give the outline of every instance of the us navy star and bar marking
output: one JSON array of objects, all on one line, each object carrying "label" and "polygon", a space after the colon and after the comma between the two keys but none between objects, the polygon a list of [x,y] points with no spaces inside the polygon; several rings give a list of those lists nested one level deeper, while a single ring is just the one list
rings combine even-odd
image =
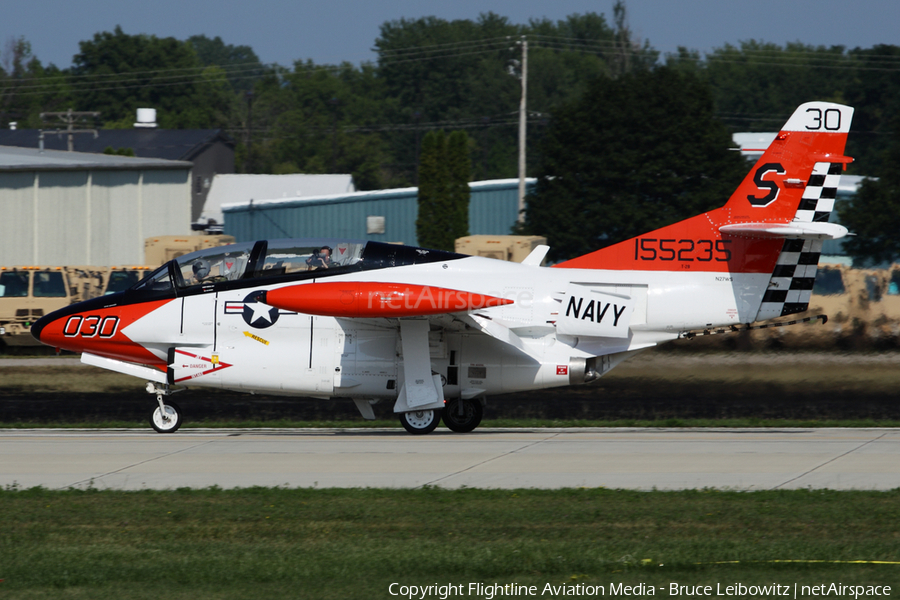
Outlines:
[{"label": "us navy star and bar marking", "polygon": [[241,315],[245,323],[251,327],[257,329],[264,329],[270,327],[276,323],[281,315],[294,315],[298,313],[283,310],[262,303],[257,300],[258,292],[253,292],[247,296],[241,301],[226,301],[224,305],[224,314],[229,315]]}]

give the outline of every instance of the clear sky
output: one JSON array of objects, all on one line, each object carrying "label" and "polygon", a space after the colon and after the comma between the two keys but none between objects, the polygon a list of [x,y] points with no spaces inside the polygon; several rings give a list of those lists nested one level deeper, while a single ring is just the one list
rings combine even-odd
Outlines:
[{"label": "clear sky", "polygon": [[[127,34],[144,33],[181,39],[197,34],[220,37],[228,44],[251,46],[263,62],[290,66],[296,59],[311,59],[318,64],[374,60],[373,44],[384,21],[433,15],[447,19],[476,19],[481,12],[492,11],[520,24],[532,18],[558,20],[572,14],[590,12],[604,13],[611,22],[613,0],[456,0],[439,2],[424,0],[152,0],[7,0],[0,12],[0,51],[9,39],[24,36],[41,62],[68,68],[80,42],[120,24]],[[867,48],[879,43],[900,45],[900,0],[627,0],[630,28],[662,53],[673,52],[680,45],[702,51],[751,39],[781,44],[794,41],[817,45],[840,45]]]}]

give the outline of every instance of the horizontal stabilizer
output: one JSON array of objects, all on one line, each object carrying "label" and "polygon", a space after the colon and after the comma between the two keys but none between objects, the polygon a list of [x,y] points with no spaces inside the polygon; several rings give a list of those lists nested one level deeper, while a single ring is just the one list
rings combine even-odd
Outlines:
[{"label": "horizontal stabilizer", "polygon": [[259,293],[258,301],[287,311],[322,316],[360,318],[392,318],[433,315],[469,311],[511,304],[512,300],[481,294],[426,285],[368,282],[324,282],[290,286]]},{"label": "horizontal stabilizer", "polygon": [[732,224],[721,226],[718,230],[723,234],[764,239],[802,239],[823,240],[844,238],[848,233],[848,229],[836,223],[818,222],[799,222],[795,221],[787,223],[767,223],[757,222]]}]

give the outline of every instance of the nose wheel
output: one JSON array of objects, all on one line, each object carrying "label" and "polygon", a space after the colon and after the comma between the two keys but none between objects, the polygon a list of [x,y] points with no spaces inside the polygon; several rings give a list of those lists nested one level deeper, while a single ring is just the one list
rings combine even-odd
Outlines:
[{"label": "nose wheel", "polygon": [[162,388],[158,387],[151,382],[148,382],[147,391],[151,393],[155,393],[158,406],[153,411],[150,416],[150,423],[154,430],[160,433],[173,433],[182,425],[182,412],[179,406],[170,400],[163,400],[167,395],[181,390],[176,389]]},{"label": "nose wheel", "polygon": [[182,422],[182,415],[181,410],[175,403],[168,401],[169,402],[163,403],[154,410],[150,418],[150,422],[153,429],[160,433],[173,433],[179,428]]},{"label": "nose wheel", "polygon": [[432,432],[437,426],[441,419],[441,409],[423,410],[400,413],[399,418],[402,425],[410,434],[421,435]]}]

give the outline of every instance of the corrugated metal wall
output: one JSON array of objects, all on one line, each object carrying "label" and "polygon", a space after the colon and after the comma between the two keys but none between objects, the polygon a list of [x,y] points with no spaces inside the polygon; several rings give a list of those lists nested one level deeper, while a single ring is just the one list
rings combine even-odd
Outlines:
[{"label": "corrugated metal wall", "polygon": [[34,174],[26,172],[0,173],[0,192],[2,200],[0,213],[0,260],[4,265],[19,264],[23,263],[5,263],[6,257],[29,255],[33,250],[33,239],[35,209],[34,208]]},{"label": "corrugated metal wall", "polygon": [[[139,248],[135,248],[135,254],[143,262],[144,239],[153,236],[191,234],[191,187],[190,170],[144,170],[142,179],[141,210],[140,215],[141,221],[138,240]],[[110,257],[115,261],[116,257]]]},{"label": "corrugated metal wall", "polygon": [[89,219],[85,217],[89,210],[86,194],[89,173],[81,171],[61,171],[59,172],[40,172],[36,199],[37,207],[37,220],[34,226],[35,246],[32,250],[33,264],[61,265],[66,264],[90,264],[83,261],[67,262],[71,257],[83,255],[88,232]]},{"label": "corrugated metal wall", "polygon": [[93,172],[91,191],[91,216],[89,220],[92,230],[88,240],[86,264],[108,264],[95,261],[110,260],[110,248],[127,249],[132,253],[135,240],[141,239],[138,225],[139,221],[134,212],[138,201],[141,176],[140,172],[126,171]]},{"label": "corrugated metal wall", "polygon": [[[225,232],[240,241],[289,237],[342,237],[350,239],[368,239],[390,242],[415,243],[415,219],[417,211],[416,190],[405,190],[389,193],[354,194],[352,201],[342,197],[328,200],[302,200],[247,206],[225,212]],[[385,234],[367,234],[367,216],[383,216],[385,220]]]},{"label": "corrugated metal wall", "polygon": [[107,266],[125,264],[143,264],[144,237],[161,235],[182,235],[190,233],[190,171],[184,169],[162,170],[0,172],[0,212],[3,228],[0,238],[0,265],[85,265]]},{"label": "corrugated metal wall", "polygon": [[[415,221],[417,216],[417,188],[372,192],[362,192],[329,198],[267,202],[251,205],[225,207],[225,233],[234,236],[238,242],[287,237],[332,237],[373,240],[417,245]],[[517,181],[504,180],[496,182],[478,182],[472,185],[469,212],[469,228],[471,234],[509,234],[517,219],[518,203]],[[385,230],[383,234],[367,234],[367,219],[370,215],[384,217]],[[529,189],[533,186],[533,181],[529,181]]]},{"label": "corrugated metal wall", "polygon": [[[469,235],[506,235],[511,233],[511,229],[518,219],[518,181],[512,182],[505,180],[497,183],[483,182],[477,183],[472,187],[469,211]],[[526,186],[526,193],[534,188],[534,182],[528,182]]]}]

